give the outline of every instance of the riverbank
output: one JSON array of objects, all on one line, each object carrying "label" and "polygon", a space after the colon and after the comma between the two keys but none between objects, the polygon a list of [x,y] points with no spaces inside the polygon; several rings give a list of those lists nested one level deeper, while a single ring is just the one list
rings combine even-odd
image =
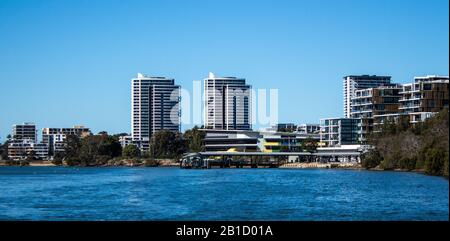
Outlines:
[{"label": "riverbank", "polygon": [[32,162],[26,161],[12,161],[10,160],[6,161],[2,160],[1,162],[0,160],[0,166],[42,166],[49,167],[58,166],[56,165],[50,161],[30,161]]},{"label": "riverbank", "polygon": [[384,169],[379,166],[378,166],[374,168],[367,168],[363,167],[360,163],[349,162],[351,163],[326,163],[313,162],[309,163],[287,163],[280,166],[279,168],[290,169],[335,169],[358,170],[363,170],[383,172],[383,171],[406,172],[412,172],[427,175],[424,169],[415,169],[411,170],[407,169],[399,169],[401,168],[394,169]]},{"label": "riverbank", "polygon": [[150,167],[179,167],[179,163],[175,160],[171,159],[129,159],[123,158],[125,159],[112,159],[105,163],[101,164],[97,164],[85,166],[81,165],[73,165],[64,161],[60,164],[56,164],[52,161],[48,160],[30,161],[13,161],[9,160],[5,161],[5,160],[0,161],[0,166],[32,166],[43,167],[66,166],[89,167],[109,167],[116,166],[137,167],[141,166]]},{"label": "riverbank", "polygon": [[304,169],[312,169],[310,168],[319,169],[331,169],[335,168],[346,169],[365,169],[358,163],[351,162],[333,163],[327,163],[311,162],[305,163],[307,162],[303,163],[287,163],[280,166],[278,167],[281,168]]},{"label": "riverbank", "polygon": [[[62,165],[57,165],[51,161],[47,160],[41,161],[10,161],[0,160],[0,166],[23,166],[46,167],[52,167],[61,166],[68,167],[72,166],[81,167],[147,167],[180,167],[180,163],[172,159],[158,159],[149,161],[144,159],[112,159],[105,164],[84,166],[80,165],[68,165],[65,161]],[[277,168],[286,169],[335,169],[358,170],[364,170],[381,172],[385,171],[404,172],[413,172],[427,175],[423,169],[407,170],[409,169],[384,169],[380,167],[370,168],[369,169],[365,168],[359,163],[350,162],[340,163],[326,163],[312,162],[308,163],[287,163],[280,166]]]}]

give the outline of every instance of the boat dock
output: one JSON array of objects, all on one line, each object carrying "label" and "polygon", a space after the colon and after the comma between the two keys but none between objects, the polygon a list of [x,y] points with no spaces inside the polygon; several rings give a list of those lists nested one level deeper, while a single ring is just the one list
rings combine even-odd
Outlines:
[{"label": "boat dock", "polygon": [[338,162],[339,158],[346,158],[351,161],[358,162],[361,152],[316,152],[312,153],[308,152],[278,152],[274,153],[258,152],[202,152],[185,154],[181,160],[180,165],[181,168],[199,168],[203,169],[216,168],[277,168],[289,163],[313,162],[320,163]]}]

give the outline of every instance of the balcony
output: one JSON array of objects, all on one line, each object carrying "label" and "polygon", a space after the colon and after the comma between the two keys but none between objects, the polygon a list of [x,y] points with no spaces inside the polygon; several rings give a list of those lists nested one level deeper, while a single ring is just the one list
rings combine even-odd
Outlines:
[{"label": "balcony", "polygon": [[411,90],[399,91],[399,94],[404,94],[415,93],[420,92],[420,89],[415,89]]},{"label": "balcony", "polygon": [[400,98],[399,101],[400,102],[412,101],[416,101],[422,99],[419,97],[415,97],[411,98]]},{"label": "balcony", "polygon": [[420,104],[418,105],[407,105],[399,107],[399,110],[411,109],[420,108]]}]

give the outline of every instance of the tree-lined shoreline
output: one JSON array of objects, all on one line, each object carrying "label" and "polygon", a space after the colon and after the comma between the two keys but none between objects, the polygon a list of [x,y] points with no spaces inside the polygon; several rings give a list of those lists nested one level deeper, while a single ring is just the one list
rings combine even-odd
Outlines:
[{"label": "tree-lined shoreline", "polygon": [[423,122],[420,122],[413,125],[410,124],[408,118],[402,118],[396,123],[386,123],[381,127],[381,131],[373,133],[369,138],[369,144],[374,147],[362,156],[362,167],[368,169],[391,170],[416,171],[431,175],[449,177],[449,109],[445,109]]},{"label": "tree-lined shoreline", "polygon": [[[128,145],[124,148],[120,145],[119,138],[122,134],[110,135],[106,132],[100,132],[95,135],[91,135],[81,138],[74,135],[67,136],[64,151],[55,153],[51,162],[53,165],[76,166],[84,167],[93,166],[147,166],[151,167],[160,166],[173,166],[183,153],[188,152],[197,152],[202,150],[202,140],[205,134],[196,126],[184,133],[175,133],[168,130],[161,130],[154,134],[151,140],[149,151],[143,152],[135,145]],[[8,142],[0,146],[0,151],[3,158],[3,165],[15,165],[24,166],[34,162],[41,162],[46,160],[36,160],[32,154],[24,160],[16,161],[7,159],[7,148]]]},{"label": "tree-lined shoreline", "polygon": [[[372,146],[370,150],[362,155],[360,165],[351,169],[364,169],[376,171],[411,171],[449,178],[449,114],[448,109],[444,109],[428,120],[411,125],[408,118],[401,118],[396,122],[389,122],[380,127],[380,131],[372,133],[368,139],[368,144]],[[119,138],[122,134],[110,135],[106,132],[102,132],[82,138],[75,136],[68,136],[65,151],[56,153],[50,164],[56,165],[88,167],[89,166],[146,166],[150,167],[165,166],[175,166],[179,158],[186,152],[198,152],[203,150],[203,140],[205,133],[197,126],[183,133],[176,133],[166,130],[162,130],[154,134],[151,140],[149,152],[142,152],[136,145],[129,145],[123,148],[119,142]],[[31,158],[20,161],[4,160],[7,156],[7,141],[0,148],[0,153],[4,159],[3,165],[27,165],[36,161]]]}]

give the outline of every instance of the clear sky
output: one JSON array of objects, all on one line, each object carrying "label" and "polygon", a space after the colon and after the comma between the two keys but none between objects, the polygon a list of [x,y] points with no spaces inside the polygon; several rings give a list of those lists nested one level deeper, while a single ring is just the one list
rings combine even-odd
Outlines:
[{"label": "clear sky", "polygon": [[255,88],[279,88],[279,118],[280,122],[317,123],[321,117],[342,116],[342,77],[351,74],[369,74],[392,75],[394,81],[401,83],[409,82],[416,76],[431,74],[449,75],[449,23],[448,0],[366,0],[256,1],[228,0],[224,1],[188,0],[139,1],[89,0],[34,0],[30,1],[12,0],[0,0],[0,140],[4,141],[13,123],[34,122],[40,127],[61,127],[84,124],[96,132],[105,130],[111,133],[130,132],[130,79],[140,72],[152,75],[172,77],[186,89],[192,89],[192,80],[202,80],[210,71],[219,76],[244,77]]}]

